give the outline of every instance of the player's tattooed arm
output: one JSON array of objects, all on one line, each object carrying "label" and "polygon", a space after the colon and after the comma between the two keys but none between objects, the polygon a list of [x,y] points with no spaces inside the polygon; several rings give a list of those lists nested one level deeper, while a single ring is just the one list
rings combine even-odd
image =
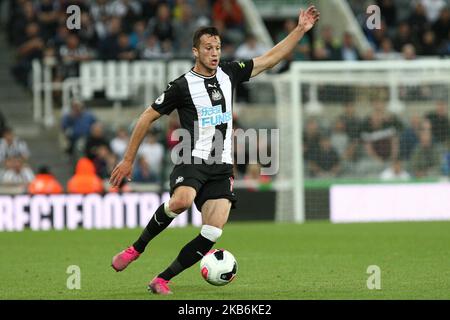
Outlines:
[{"label": "player's tattooed arm", "polygon": [[114,187],[119,187],[123,179],[127,178],[129,182],[131,179],[133,165],[137,152],[142,141],[145,136],[146,135],[151,124],[162,115],[156,111],[151,107],[149,107],[141,114],[133,131],[128,145],[123,160],[119,162],[112,172],[110,179],[110,184]]},{"label": "player's tattooed arm", "polygon": [[320,13],[314,6],[310,6],[306,11],[300,10],[298,25],[289,35],[270,50],[263,55],[253,59],[254,65],[251,77],[253,77],[268,69],[272,68],[285,58],[288,54],[294,50],[298,43],[309,30],[312,29],[320,17]]}]

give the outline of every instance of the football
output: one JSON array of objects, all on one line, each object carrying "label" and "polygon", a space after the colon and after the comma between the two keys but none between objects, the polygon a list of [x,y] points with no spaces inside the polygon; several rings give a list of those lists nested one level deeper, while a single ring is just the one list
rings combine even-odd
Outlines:
[{"label": "football", "polygon": [[235,258],[229,251],[222,249],[213,249],[208,252],[202,259],[200,263],[200,269],[202,277],[209,283],[216,286],[222,286],[227,284],[231,282],[235,277],[238,269],[237,262]]}]

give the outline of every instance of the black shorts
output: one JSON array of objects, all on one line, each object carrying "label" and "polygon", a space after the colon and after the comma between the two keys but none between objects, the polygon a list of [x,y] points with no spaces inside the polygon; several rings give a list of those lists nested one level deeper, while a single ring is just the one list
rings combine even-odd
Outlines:
[{"label": "black shorts", "polygon": [[232,205],[231,208],[235,208],[235,204],[237,200],[233,190],[234,175],[233,174],[233,165],[229,164],[206,164],[203,160],[201,164],[179,164],[175,166],[170,176],[170,196],[178,186],[188,186],[194,188],[197,193],[194,202],[200,212],[203,205],[207,200],[214,199],[226,199],[230,200]]}]

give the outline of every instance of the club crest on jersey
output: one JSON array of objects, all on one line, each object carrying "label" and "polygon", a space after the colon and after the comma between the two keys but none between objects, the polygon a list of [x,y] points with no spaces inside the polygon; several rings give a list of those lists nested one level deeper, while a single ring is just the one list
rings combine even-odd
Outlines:
[{"label": "club crest on jersey", "polygon": [[221,100],[222,99],[222,95],[221,95],[220,91],[216,90],[213,90],[212,93],[212,100],[217,101]]},{"label": "club crest on jersey", "polygon": [[160,104],[164,102],[165,95],[164,93],[162,94],[156,99],[155,103],[159,105]]}]

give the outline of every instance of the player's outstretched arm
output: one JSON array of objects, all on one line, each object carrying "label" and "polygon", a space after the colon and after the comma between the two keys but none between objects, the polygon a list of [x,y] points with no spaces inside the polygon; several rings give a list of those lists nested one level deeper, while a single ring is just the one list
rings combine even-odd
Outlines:
[{"label": "player's outstretched arm", "polygon": [[310,6],[306,11],[300,10],[298,25],[289,35],[270,50],[263,55],[253,59],[254,65],[251,77],[253,77],[268,69],[272,68],[276,65],[289,54],[308,31],[313,28],[313,27],[319,19],[320,15],[319,11],[314,6]]},{"label": "player's outstretched arm", "polygon": [[135,158],[140,145],[143,139],[147,133],[149,128],[151,124],[162,115],[156,111],[151,107],[149,107],[143,112],[139,118],[137,123],[133,131],[128,145],[123,160],[119,162],[112,172],[109,183],[114,187],[119,187],[121,183],[124,178],[128,178],[128,180],[131,180],[132,169]]}]

